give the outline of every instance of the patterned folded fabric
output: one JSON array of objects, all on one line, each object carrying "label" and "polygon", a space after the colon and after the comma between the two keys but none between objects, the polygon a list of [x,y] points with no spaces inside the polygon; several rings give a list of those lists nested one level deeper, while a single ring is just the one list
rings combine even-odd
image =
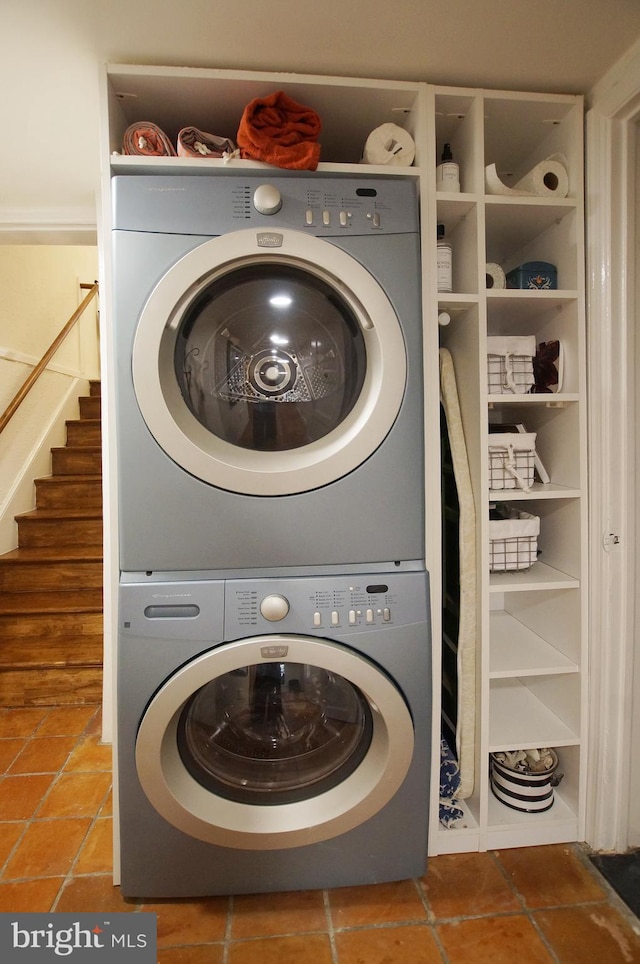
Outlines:
[{"label": "patterned folded fabric", "polygon": [[441,737],[441,745],[439,801],[439,820],[444,827],[449,828],[461,825],[457,823],[464,817],[464,812],[458,804],[458,796],[461,786],[458,762],[445,739]]},{"label": "patterned folded fabric", "polygon": [[138,122],[129,126],[125,132],[123,140],[123,154],[128,155],[159,156],[177,156],[173,146],[166,135],[158,126],[151,122]]},{"label": "patterned folded fabric", "polygon": [[233,141],[225,137],[207,133],[190,126],[182,129],[178,134],[177,149],[178,156],[189,157],[203,157],[220,158],[232,156],[236,151],[236,146]]},{"label": "patterned folded fabric", "polygon": [[255,99],[246,106],[242,116],[237,134],[237,141],[243,158],[261,161],[281,168],[300,170],[316,170],[320,156],[320,144],[316,142],[321,129],[321,120],[313,109],[301,105],[280,91],[263,98]]}]

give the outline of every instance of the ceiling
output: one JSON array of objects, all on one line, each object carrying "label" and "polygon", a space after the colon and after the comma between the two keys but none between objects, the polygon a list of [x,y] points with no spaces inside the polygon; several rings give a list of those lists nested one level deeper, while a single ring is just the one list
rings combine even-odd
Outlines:
[{"label": "ceiling", "polygon": [[0,124],[5,136],[5,148],[0,155],[0,241],[93,240],[99,169],[98,81],[101,65],[107,62],[233,68],[425,81],[447,85],[586,94],[640,36],[640,0],[336,0],[20,0],[20,4],[1,0],[2,28],[0,35]]}]

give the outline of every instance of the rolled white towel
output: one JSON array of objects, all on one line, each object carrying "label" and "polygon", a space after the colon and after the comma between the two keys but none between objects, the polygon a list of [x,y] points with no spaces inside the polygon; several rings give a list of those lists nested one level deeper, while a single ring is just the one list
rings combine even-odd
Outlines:
[{"label": "rolled white towel", "polygon": [[415,143],[409,133],[401,127],[392,123],[385,123],[371,132],[366,141],[363,154],[363,163],[378,165],[411,166],[415,157]]}]

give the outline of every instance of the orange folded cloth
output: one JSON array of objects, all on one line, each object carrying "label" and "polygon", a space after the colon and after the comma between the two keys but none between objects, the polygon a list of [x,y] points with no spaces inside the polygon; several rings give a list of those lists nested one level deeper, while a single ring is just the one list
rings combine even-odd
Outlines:
[{"label": "orange folded cloth", "polygon": [[235,144],[228,138],[203,132],[194,127],[185,127],[178,133],[177,150],[178,156],[195,157],[206,157],[219,158],[232,155],[236,150]]},{"label": "orange folded cloth", "polygon": [[123,153],[127,155],[160,156],[177,156],[173,146],[166,135],[158,126],[151,122],[138,122],[129,126],[125,132],[123,139]]},{"label": "orange folded cloth", "polygon": [[300,170],[316,170],[319,161],[320,147],[317,138],[321,130],[321,120],[314,110],[297,103],[280,90],[264,98],[255,99],[245,107],[237,134],[237,141],[243,158],[262,161],[282,168]]}]

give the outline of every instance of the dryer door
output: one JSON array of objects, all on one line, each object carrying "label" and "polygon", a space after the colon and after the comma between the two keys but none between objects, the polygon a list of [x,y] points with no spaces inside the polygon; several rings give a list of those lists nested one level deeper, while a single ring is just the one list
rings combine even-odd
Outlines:
[{"label": "dryer door", "polygon": [[340,479],[367,459],[383,441],[398,415],[406,384],[406,355],[399,321],[385,292],[359,262],[329,242],[291,230],[272,232],[245,230],[208,241],[186,255],[161,279],[145,306],[138,324],[133,353],[133,378],[138,403],[149,430],[170,457],[192,475],[219,487],[242,494],[281,495],[307,491]]},{"label": "dryer door", "polygon": [[395,794],[407,775],[413,756],[414,734],[411,714],[398,688],[377,666],[346,648],[322,639],[283,635],[254,637],[225,645],[203,654],[177,671],[153,697],[141,721],[136,742],[136,765],[142,788],[155,809],[172,825],[195,838],[230,848],[259,850],[290,848],[328,839],[354,828],[379,811]]}]

